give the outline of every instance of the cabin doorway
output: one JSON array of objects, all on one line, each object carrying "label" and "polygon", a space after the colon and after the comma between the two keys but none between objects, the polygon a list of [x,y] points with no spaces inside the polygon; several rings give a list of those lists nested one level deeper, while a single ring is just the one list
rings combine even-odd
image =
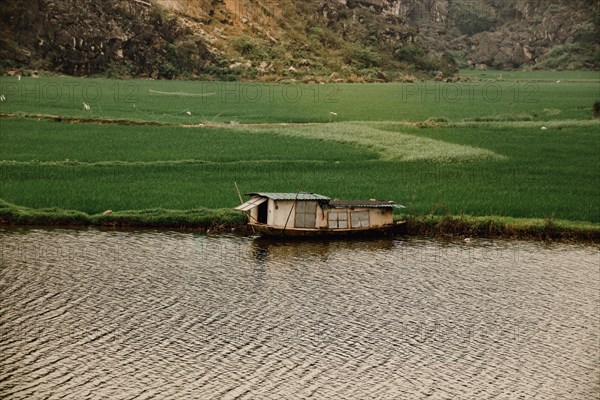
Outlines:
[{"label": "cabin doorway", "polygon": [[265,202],[264,202],[258,206],[258,213],[257,222],[263,224],[267,224],[268,208],[268,201],[267,201]]},{"label": "cabin doorway", "polygon": [[317,201],[296,201],[295,224],[295,228],[316,228],[316,221]]}]

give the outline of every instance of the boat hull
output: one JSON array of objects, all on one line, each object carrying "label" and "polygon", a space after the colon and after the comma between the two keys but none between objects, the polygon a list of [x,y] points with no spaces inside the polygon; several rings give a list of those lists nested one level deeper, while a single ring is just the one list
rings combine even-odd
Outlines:
[{"label": "boat hull", "polygon": [[272,227],[262,224],[251,223],[248,225],[253,228],[255,232],[265,236],[274,237],[297,238],[316,238],[339,237],[374,236],[390,236],[406,234],[406,221],[401,221],[393,224],[377,227],[346,229],[331,229],[327,228],[317,229],[287,228],[287,229]]}]

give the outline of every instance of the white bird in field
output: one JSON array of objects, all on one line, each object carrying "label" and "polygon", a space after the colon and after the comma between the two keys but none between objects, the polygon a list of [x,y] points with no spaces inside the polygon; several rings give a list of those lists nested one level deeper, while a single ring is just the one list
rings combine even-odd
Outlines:
[{"label": "white bird in field", "polygon": [[547,130],[547,127],[543,126],[542,128],[541,126],[541,130]]},{"label": "white bird in field", "polygon": [[83,107],[85,111],[90,111],[91,109],[91,108],[88,104],[84,103],[83,102]]},{"label": "white bird in field", "polygon": [[190,116],[193,114],[189,111],[188,111],[185,113],[189,116]]},{"label": "white bird in field", "polygon": [[560,80],[557,80],[556,83],[560,83]]},{"label": "white bird in field", "polygon": [[339,115],[335,112],[330,112],[330,115],[336,116]]},{"label": "white bird in field", "polygon": [[6,101],[6,97],[3,95],[0,96],[0,101],[2,101],[2,102]]},{"label": "white bird in field", "polygon": [[21,79],[21,75],[18,75],[18,81],[22,80]]}]

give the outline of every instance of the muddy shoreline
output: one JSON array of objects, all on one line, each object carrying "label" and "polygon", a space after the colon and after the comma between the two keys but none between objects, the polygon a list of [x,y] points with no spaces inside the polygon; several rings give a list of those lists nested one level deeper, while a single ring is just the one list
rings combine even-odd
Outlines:
[{"label": "muddy shoreline", "polygon": [[[565,226],[563,222],[557,222],[540,220],[512,219],[504,222],[505,218],[491,217],[439,216],[407,216],[399,220],[406,221],[406,235],[398,236],[410,236],[469,239],[474,238],[520,239],[544,241],[587,242],[600,244],[600,228],[597,224]],[[29,218],[0,212],[0,227],[66,228],[70,229],[93,228],[116,230],[131,230],[142,229],[165,230],[211,234],[234,234],[244,236],[252,236],[256,234],[245,222],[210,220],[198,222],[176,220],[170,221],[138,221],[127,219],[92,216],[90,220],[78,220],[70,218]]]}]

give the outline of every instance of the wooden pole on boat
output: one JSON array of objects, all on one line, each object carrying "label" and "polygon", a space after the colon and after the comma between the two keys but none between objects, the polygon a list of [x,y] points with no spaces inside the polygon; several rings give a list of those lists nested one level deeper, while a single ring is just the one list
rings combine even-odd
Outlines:
[{"label": "wooden pole on boat", "polygon": [[303,182],[303,177],[302,179],[299,186],[298,187],[292,208],[291,208],[289,213],[285,224],[283,229],[282,233],[284,233],[288,223],[291,216],[292,211],[295,209],[297,203],[297,199],[301,189]]},{"label": "wooden pole on boat", "polygon": [[242,204],[244,203],[243,199],[241,195],[241,193],[237,184],[237,182],[234,182],[234,183],[238,196],[241,203]]},{"label": "wooden pole on boat", "polygon": [[[234,184],[239,198],[242,205],[244,203],[241,193],[237,184],[238,183],[234,181]],[[253,219],[250,211],[248,211],[247,214],[250,220],[252,220]],[[256,232],[253,226],[251,226],[251,228],[254,234],[256,234]]]}]

